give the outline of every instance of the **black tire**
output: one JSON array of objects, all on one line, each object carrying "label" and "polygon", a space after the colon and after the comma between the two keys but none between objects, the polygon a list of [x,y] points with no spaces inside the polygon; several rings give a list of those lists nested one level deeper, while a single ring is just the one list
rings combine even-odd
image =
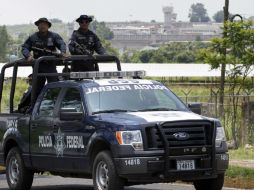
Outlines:
[{"label": "black tire", "polygon": [[193,183],[196,190],[222,190],[224,182],[224,174],[219,174],[217,178],[211,179],[202,180],[194,181]]},{"label": "black tire", "polygon": [[103,151],[99,153],[98,153],[94,161],[93,166],[93,178],[94,190],[123,190],[124,184],[123,179],[120,178],[117,173],[116,168],[113,162],[112,157],[109,151]]},{"label": "black tire", "polygon": [[7,156],[6,163],[6,176],[9,187],[12,190],[29,190],[31,187],[32,186],[34,173],[26,168],[22,159],[21,154],[18,148],[17,147],[13,147],[9,152]]}]

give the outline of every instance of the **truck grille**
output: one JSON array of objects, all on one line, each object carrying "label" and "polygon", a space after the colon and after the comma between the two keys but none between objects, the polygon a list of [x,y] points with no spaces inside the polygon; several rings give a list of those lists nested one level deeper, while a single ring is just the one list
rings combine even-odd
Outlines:
[{"label": "truck grille", "polygon": [[[179,122],[171,123],[173,122],[168,122],[161,124],[162,133],[163,133],[165,138],[168,143],[169,147],[178,147],[199,146],[203,146],[212,145],[213,129],[213,128],[210,122],[206,122],[202,121],[203,122],[193,121],[190,121],[186,122]],[[147,127],[146,129],[147,143],[147,148],[150,149],[163,149],[164,147],[163,141],[163,137],[159,132],[158,127],[154,126],[152,127]]]}]

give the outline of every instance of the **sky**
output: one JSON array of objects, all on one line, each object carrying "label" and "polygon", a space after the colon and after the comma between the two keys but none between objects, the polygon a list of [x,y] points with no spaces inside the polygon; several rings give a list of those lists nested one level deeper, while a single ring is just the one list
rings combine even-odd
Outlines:
[{"label": "sky", "polygon": [[[211,17],[224,6],[225,0],[0,0],[0,25],[8,25],[32,23],[41,17],[54,18],[58,18],[66,22],[71,22],[82,14],[94,15],[98,21],[131,21],[135,20],[144,21],[149,21],[154,20],[159,21],[163,21],[163,16],[162,7],[167,6],[174,6],[174,12],[177,13],[177,21],[187,21],[190,7],[194,3],[203,3],[208,12],[208,15]],[[241,14],[246,17],[254,16],[254,0],[230,0],[230,12],[236,14]]]}]

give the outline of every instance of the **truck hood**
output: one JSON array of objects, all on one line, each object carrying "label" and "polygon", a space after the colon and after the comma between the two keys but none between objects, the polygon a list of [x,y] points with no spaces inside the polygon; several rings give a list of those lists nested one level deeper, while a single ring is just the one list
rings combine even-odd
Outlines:
[{"label": "truck hood", "polygon": [[100,114],[100,120],[111,123],[122,125],[140,125],[152,123],[161,122],[179,121],[192,120],[201,120],[208,119],[204,117],[196,114],[192,112],[176,111],[152,111],[150,112],[139,112],[119,113],[106,113]]}]

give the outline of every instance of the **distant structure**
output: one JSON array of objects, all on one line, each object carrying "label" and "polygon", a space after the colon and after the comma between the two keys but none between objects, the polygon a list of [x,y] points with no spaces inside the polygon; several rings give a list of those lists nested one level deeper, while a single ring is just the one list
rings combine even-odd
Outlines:
[{"label": "distant structure", "polygon": [[164,17],[164,28],[167,33],[170,33],[173,29],[173,23],[177,22],[176,21],[177,15],[178,14],[174,13],[174,9],[171,5],[171,7],[163,7]]},{"label": "distant structure", "polygon": [[162,44],[169,43],[175,41],[181,41],[179,42],[188,41],[194,41],[198,40],[203,41],[208,41],[212,38],[221,36],[222,32],[221,28],[223,24],[219,23],[212,23],[214,22],[203,23],[177,22],[177,15],[174,11],[174,8],[171,6],[167,6],[162,8],[164,15],[164,22],[157,22],[153,21],[149,22],[141,22],[137,21],[127,22],[107,22],[106,24],[114,33],[114,38],[110,41],[114,47],[123,51],[128,48],[135,49],[141,49],[145,48],[157,47]]}]

